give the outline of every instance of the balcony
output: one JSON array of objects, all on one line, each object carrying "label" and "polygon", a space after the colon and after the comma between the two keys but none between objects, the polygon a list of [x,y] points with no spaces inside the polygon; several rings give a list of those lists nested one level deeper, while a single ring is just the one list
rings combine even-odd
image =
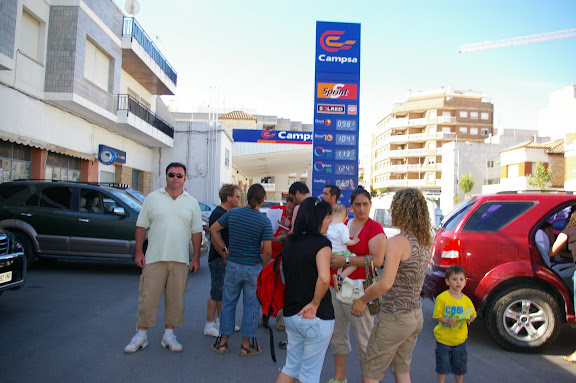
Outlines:
[{"label": "balcony", "polygon": [[121,133],[138,142],[149,147],[173,147],[174,139],[174,128],[132,97],[128,95],[123,94],[118,96],[118,106],[117,110],[118,126]]},{"label": "balcony", "polygon": [[439,116],[435,118],[417,118],[413,119],[403,118],[391,119],[385,122],[383,131],[387,128],[398,128],[418,126],[422,126],[440,124],[452,124],[456,123],[456,118],[451,116]]},{"label": "balcony", "polygon": [[423,142],[437,140],[456,139],[456,134],[451,132],[440,132],[438,133],[429,133],[411,134],[391,135],[388,140],[388,142],[393,143],[418,142]]},{"label": "balcony", "polygon": [[390,188],[394,187],[405,188],[441,188],[441,180],[434,180],[430,181],[414,179],[402,179],[400,180],[390,180],[384,181],[375,187],[382,188]]},{"label": "balcony", "polygon": [[150,38],[134,18],[124,17],[122,37],[122,68],[153,95],[174,95],[176,90],[177,76],[176,72]]}]

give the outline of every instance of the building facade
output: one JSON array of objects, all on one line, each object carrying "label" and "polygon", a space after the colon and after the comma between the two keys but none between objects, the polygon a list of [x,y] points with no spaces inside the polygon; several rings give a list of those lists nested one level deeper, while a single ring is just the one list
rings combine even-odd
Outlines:
[{"label": "building facade", "polygon": [[468,91],[457,91],[449,88],[411,94],[404,102],[394,105],[390,114],[377,124],[377,129],[372,138],[372,154],[371,179],[373,189],[392,191],[408,187],[419,188],[430,194],[439,194],[442,188],[442,146],[453,141],[482,142],[493,134],[493,105],[483,93]]},{"label": "building facade", "polygon": [[[0,159],[2,167],[2,181],[23,178],[125,183],[145,193],[149,192],[155,179],[164,175],[153,171],[161,148],[171,148],[175,142],[171,115],[159,96],[174,94],[178,75],[134,18],[125,17],[112,0],[5,0],[0,8],[1,31],[0,38],[0,110],[3,117],[0,121]],[[115,153],[111,162],[102,158],[103,146]]]}]

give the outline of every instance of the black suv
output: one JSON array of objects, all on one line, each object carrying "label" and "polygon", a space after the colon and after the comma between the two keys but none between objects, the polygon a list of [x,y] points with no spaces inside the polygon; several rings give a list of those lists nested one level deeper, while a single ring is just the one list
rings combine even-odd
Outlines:
[{"label": "black suv", "polygon": [[29,265],[37,258],[59,258],[101,261],[132,261],[135,253],[135,225],[142,203],[129,195],[123,188],[94,184],[60,181],[14,181],[0,184],[0,227],[7,229],[13,233],[23,249]]},{"label": "black suv", "polygon": [[26,267],[27,263],[22,248],[11,233],[0,229],[0,295],[6,290],[21,287],[24,283],[26,275]]}]

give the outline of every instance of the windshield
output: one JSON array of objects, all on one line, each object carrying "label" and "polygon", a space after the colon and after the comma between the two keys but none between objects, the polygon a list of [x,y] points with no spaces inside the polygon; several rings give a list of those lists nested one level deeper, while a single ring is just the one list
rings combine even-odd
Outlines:
[{"label": "windshield", "polygon": [[146,197],[143,194],[136,190],[128,188],[129,189],[124,189],[126,192],[128,194],[133,198],[140,202],[142,204],[144,201]]},{"label": "windshield", "polygon": [[129,206],[137,212],[139,213],[141,209],[142,205],[142,203],[135,198],[128,194],[122,191],[116,191],[115,190],[114,195],[118,197],[121,201]]}]

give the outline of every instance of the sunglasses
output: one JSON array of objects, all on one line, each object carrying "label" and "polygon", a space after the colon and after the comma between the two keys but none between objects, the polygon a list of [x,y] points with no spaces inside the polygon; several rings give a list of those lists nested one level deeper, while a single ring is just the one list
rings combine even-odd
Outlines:
[{"label": "sunglasses", "polygon": [[168,172],[168,177],[172,178],[176,177],[180,179],[184,177],[184,175],[180,173],[176,173],[170,172],[169,174]]}]

